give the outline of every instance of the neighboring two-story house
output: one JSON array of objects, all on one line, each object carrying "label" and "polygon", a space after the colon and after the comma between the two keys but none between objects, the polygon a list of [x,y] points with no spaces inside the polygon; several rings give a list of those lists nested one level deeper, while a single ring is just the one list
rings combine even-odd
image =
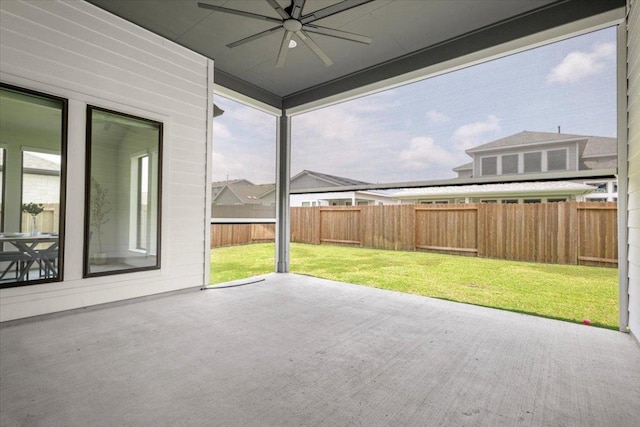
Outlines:
[{"label": "neighboring two-story house", "polygon": [[[525,131],[466,150],[472,161],[452,169],[458,174],[458,178],[470,179],[484,177],[590,170],[615,170],[617,163],[617,138]],[[405,203],[465,203],[480,202],[525,203],[568,201],[617,201],[617,184],[615,175],[603,179],[593,180],[572,179],[565,181],[504,183],[500,184],[479,184],[402,190],[394,195]]]}]

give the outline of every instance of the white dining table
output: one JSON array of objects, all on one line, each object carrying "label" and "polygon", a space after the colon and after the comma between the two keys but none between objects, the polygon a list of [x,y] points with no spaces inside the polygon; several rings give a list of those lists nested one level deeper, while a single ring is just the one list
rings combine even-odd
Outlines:
[{"label": "white dining table", "polygon": [[[57,255],[53,256],[57,251],[59,244],[59,238],[58,234],[46,233],[39,233],[34,235],[29,233],[0,233],[0,252],[4,252],[6,243],[14,246],[18,251],[26,256],[26,265],[20,272],[17,281],[25,280],[25,275],[28,279],[28,272],[34,263],[38,263],[41,267],[44,266],[53,276],[57,276],[57,268],[54,260]],[[2,274],[2,277],[16,263],[12,261]],[[40,245],[46,245],[44,248]]]}]

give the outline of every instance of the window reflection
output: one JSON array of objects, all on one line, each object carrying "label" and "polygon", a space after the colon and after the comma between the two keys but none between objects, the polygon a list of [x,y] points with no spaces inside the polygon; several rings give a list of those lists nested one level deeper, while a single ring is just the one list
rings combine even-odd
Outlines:
[{"label": "window reflection", "polygon": [[100,275],[159,267],[159,215],[160,195],[159,191],[162,124],[95,108],[89,107],[88,112],[89,128],[88,153],[87,213],[85,263],[85,275]]},{"label": "window reflection", "polygon": [[0,175],[2,231],[0,235],[0,287],[6,287],[60,280],[61,232],[64,206],[63,149],[66,121],[66,101],[48,96],[3,85],[0,89],[0,165],[3,171]]}]

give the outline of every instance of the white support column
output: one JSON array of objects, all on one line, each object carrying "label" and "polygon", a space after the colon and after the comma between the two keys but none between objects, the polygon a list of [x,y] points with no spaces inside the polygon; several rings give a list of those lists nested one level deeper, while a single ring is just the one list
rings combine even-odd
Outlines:
[{"label": "white support column", "polygon": [[[618,115],[617,119],[618,125],[617,130],[618,146],[617,150],[618,164],[618,173],[617,177],[618,185],[618,239],[619,319],[619,329],[626,332],[629,325],[629,295],[628,234],[628,141],[628,121],[627,117],[628,107],[627,95],[628,91],[627,84],[627,30],[626,23],[618,24],[617,37],[617,99]],[[639,332],[635,331],[636,337]]]},{"label": "white support column", "polygon": [[277,273],[285,273],[289,272],[290,245],[290,209],[289,194],[290,172],[291,130],[291,118],[287,116],[283,109],[282,115],[278,119],[277,131],[276,164],[276,234],[275,238],[276,254],[276,262],[275,269]]},{"label": "white support column", "polygon": [[213,147],[213,123],[215,111],[214,110],[214,62],[208,59],[207,72],[207,131],[206,154],[205,177],[205,192],[204,196],[205,200],[204,219],[204,260],[203,281],[202,286],[207,286],[210,281],[211,243],[211,188],[213,169],[212,159]]}]

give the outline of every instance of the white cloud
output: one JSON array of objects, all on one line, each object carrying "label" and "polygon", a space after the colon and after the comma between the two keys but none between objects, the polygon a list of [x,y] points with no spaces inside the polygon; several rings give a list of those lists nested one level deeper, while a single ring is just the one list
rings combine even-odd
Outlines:
[{"label": "white cloud", "polygon": [[276,133],[275,118],[265,113],[221,97],[216,97],[216,104],[226,112],[213,121],[213,136],[212,171],[212,181],[222,181],[226,179],[247,179],[255,183],[266,183],[275,181],[275,143]]},{"label": "white cloud", "polygon": [[616,47],[614,42],[596,44],[590,52],[578,51],[571,52],[564,58],[562,62],[551,70],[546,79],[548,83],[570,83],[578,81],[584,78],[601,72],[605,67],[607,61],[615,58]]},{"label": "white cloud", "polygon": [[413,169],[422,169],[435,165],[450,164],[457,159],[452,153],[441,147],[431,137],[421,136],[412,138],[410,142],[410,147],[400,152],[399,158],[403,161],[405,167]]},{"label": "white cloud", "polygon": [[468,149],[477,145],[490,136],[494,136],[501,130],[500,123],[500,119],[494,115],[489,115],[485,121],[480,121],[463,125],[457,128],[454,132],[452,139],[456,144],[457,148],[462,151]]},{"label": "white cloud", "polygon": [[430,123],[439,123],[446,122],[450,120],[450,118],[437,110],[432,109],[426,112],[426,114],[427,118]]},{"label": "white cloud", "polygon": [[398,170],[388,164],[391,159],[397,157],[397,148],[401,141],[409,139],[397,126],[389,126],[387,119],[397,101],[388,96],[377,96],[358,99],[297,116],[292,120],[292,175],[305,169],[372,182],[385,181],[388,175],[396,175]]},{"label": "white cloud", "polygon": [[214,139],[233,139],[232,135],[227,126],[219,122],[214,120],[213,125],[213,131]]}]

